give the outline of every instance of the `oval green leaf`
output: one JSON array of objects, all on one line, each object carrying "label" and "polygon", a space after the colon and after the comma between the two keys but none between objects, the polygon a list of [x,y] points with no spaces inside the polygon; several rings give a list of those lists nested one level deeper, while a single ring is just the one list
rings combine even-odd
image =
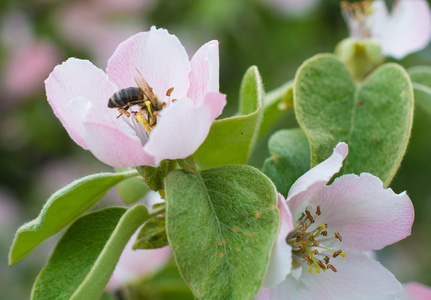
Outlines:
[{"label": "oval green leaf", "polygon": [[304,63],[297,72],[294,87],[294,103],[295,111],[298,121],[308,138],[311,149],[311,165],[314,166],[329,157],[337,143],[343,141],[349,144],[349,154],[345,161],[340,174],[368,172],[380,177],[387,187],[395,174],[404,155],[411,132],[413,112],[413,91],[409,76],[402,67],[396,64],[386,64],[381,66],[368,76],[364,82],[356,85],[344,64],[332,55],[317,55]]},{"label": "oval green leaf", "polygon": [[277,194],[274,186],[268,178],[255,168],[243,165],[234,165],[205,170],[200,173],[190,174],[179,170],[171,172],[165,179],[167,206],[167,236],[182,275],[198,299],[251,299],[258,291],[263,280],[269,260],[271,249],[278,229],[279,217],[276,205]]},{"label": "oval green leaf", "polygon": [[259,130],[263,112],[262,107],[262,101],[264,94],[262,81],[259,73],[257,67],[253,66],[248,69],[243,78],[240,90],[240,96],[239,115],[233,117],[217,120],[213,124],[207,138],[193,156],[198,164],[202,167],[211,167],[229,164],[244,164],[246,163],[254,148]]},{"label": "oval green leaf", "polygon": [[72,222],[101,199],[109,189],[125,179],[138,175],[138,172],[134,170],[120,173],[101,173],[88,176],[77,180],[59,190],[48,199],[37,218],[23,225],[18,229],[9,253],[9,265],[14,264],[26,257],[31,251],[46,239],[50,237]]},{"label": "oval green leaf", "polygon": [[297,128],[295,129],[290,129],[277,131],[270,139],[268,144],[271,157],[266,160],[263,167],[264,172],[273,182],[277,188],[278,191],[285,196],[287,196],[289,190],[293,183],[301,176],[310,169],[310,152],[307,138],[302,129]]},{"label": "oval green leaf", "polygon": [[48,262],[39,275],[33,288],[32,299],[37,300],[53,299],[62,300],[90,300],[99,299],[112,273],[125,246],[135,231],[149,216],[148,211],[144,205],[138,205],[128,210],[120,207],[112,207],[91,213],[80,218],[68,229],[59,242]]}]

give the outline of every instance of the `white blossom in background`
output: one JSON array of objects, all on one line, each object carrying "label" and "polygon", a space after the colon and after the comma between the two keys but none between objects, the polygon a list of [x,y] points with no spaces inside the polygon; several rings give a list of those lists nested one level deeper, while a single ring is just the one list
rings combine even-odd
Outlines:
[{"label": "white blossom in background", "polygon": [[365,1],[354,3],[342,2],[342,12],[349,29],[350,37],[358,39],[373,39],[378,41],[385,56],[389,56],[400,59],[411,53],[418,51],[426,47],[431,39],[431,11],[429,5],[426,0],[402,0],[396,1],[390,12],[384,0],[378,0],[374,1]]}]

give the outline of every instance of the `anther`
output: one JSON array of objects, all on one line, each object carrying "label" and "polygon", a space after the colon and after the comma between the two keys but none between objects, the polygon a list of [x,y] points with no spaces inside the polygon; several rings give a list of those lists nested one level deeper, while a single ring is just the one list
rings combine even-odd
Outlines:
[{"label": "anther", "polygon": [[319,254],[319,251],[316,249],[311,252],[315,255]]},{"label": "anther", "polygon": [[303,244],[299,244],[299,247],[302,253],[305,253],[305,246]]},{"label": "anther", "polygon": [[335,258],[342,253],[342,250],[338,250],[333,253],[333,257]]},{"label": "anther", "polygon": [[337,270],[333,265],[329,264],[327,264],[327,268],[331,269],[333,272],[337,272]]},{"label": "anther", "polygon": [[305,255],[303,257],[309,264],[313,264],[313,261],[309,256]]},{"label": "anther", "polygon": [[331,259],[327,256],[325,256],[324,259],[325,263],[328,264],[330,260]]},{"label": "anther", "polygon": [[303,231],[306,231],[307,229],[308,228],[306,223],[302,223]]},{"label": "anther", "polygon": [[315,222],[313,217],[310,215],[309,217],[310,223],[314,223]]},{"label": "anther", "polygon": [[312,217],[310,211],[309,212],[306,208],[305,211],[307,218],[308,218]]},{"label": "anther", "polygon": [[319,204],[316,209],[316,215],[319,215],[317,216],[321,215],[321,212]]},{"label": "anther", "polygon": [[302,235],[298,235],[297,237],[296,235],[295,242],[297,242],[297,243],[301,241],[303,236]]},{"label": "anther", "polygon": [[322,237],[323,236],[327,236],[327,231],[325,230],[321,232]]},{"label": "anther", "polygon": [[174,89],[174,87],[172,87],[168,89],[166,93],[166,96],[170,97],[171,94]]},{"label": "anther", "polygon": [[315,241],[314,236],[312,232],[310,232],[309,235],[308,240],[311,241]]},{"label": "anther", "polygon": [[342,239],[341,235],[337,232],[335,232],[335,236],[341,243]]},{"label": "anther", "polygon": [[320,243],[317,241],[316,240],[313,244],[314,247],[318,247]]},{"label": "anther", "polygon": [[326,267],[323,262],[319,260],[318,262],[317,260],[317,263],[321,268],[325,270],[326,268]]}]

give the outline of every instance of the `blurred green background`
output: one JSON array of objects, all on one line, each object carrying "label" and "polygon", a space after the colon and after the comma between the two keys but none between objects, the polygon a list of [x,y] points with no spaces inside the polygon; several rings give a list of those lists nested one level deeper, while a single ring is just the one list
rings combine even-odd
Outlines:
[{"label": "blurred green background", "polygon": [[[43,83],[54,66],[72,56],[90,60],[103,70],[118,43],[135,33],[149,30],[151,25],[166,28],[180,39],[190,56],[205,42],[215,39],[220,42],[220,91],[227,94],[228,104],[222,116],[229,116],[236,112],[239,85],[243,74],[251,64],[258,66],[267,92],[292,79],[303,61],[317,53],[333,51],[337,43],[349,34],[341,15],[338,0],[153,0],[106,0],[66,1],[46,0],[0,1],[0,98],[0,299],[29,299],[32,283],[46,260],[55,243],[55,238],[48,241],[27,258],[12,268],[7,266],[7,253],[15,231],[19,225],[36,217],[46,199],[59,188],[75,179],[85,175],[110,169],[73,142],[53,113],[46,100]],[[428,255],[431,244],[431,134],[431,117],[417,108],[415,115],[412,137],[403,163],[391,186],[397,193],[406,190],[415,205],[416,217],[412,236],[377,253],[381,262],[402,282],[417,281],[431,286],[431,260]],[[185,285],[179,279],[175,267],[170,266],[147,279],[140,293],[146,295],[146,299],[178,299],[180,294],[186,299],[192,298]],[[431,65],[431,45],[423,50],[408,56],[400,62],[406,68],[417,65]],[[262,139],[251,160],[252,164],[260,168],[268,153],[266,145],[267,139]],[[155,291],[157,283],[167,278],[175,278],[179,293]],[[287,112],[276,128],[297,127],[293,112]],[[117,191],[111,191],[101,205],[118,201]],[[158,285],[166,288],[170,284]]]}]

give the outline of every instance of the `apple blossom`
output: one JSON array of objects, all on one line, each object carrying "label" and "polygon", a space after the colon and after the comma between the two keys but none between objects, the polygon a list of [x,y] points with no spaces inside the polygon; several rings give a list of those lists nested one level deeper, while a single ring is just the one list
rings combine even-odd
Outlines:
[{"label": "apple blossom", "polygon": [[[200,48],[190,61],[184,48],[176,37],[170,34],[165,30],[152,27],[150,31],[136,34],[120,44],[108,62],[107,75],[88,61],[70,58],[62,64],[56,67],[45,82],[48,101],[73,140],[82,147],[89,150],[101,161],[114,167],[131,167],[143,165],[157,166],[162,159],[183,159],[193,154],[205,139],[214,120],[221,112],[226,102],[225,95],[218,93],[218,43],[214,41],[208,42]],[[136,113],[118,118],[118,109],[108,108],[108,99],[119,90],[137,85],[134,79],[138,72],[145,78],[154,93],[166,106],[157,117],[157,125],[150,128],[144,124],[145,115],[141,116]],[[174,88],[169,98],[166,93],[170,88]]]},{"label": "apple blossom", "polygon": [[387,299],[392,297],[401,289],[401,285],[390,272],[366,253],[370,250],[383,248],[410,235],[414,214],[412,203],[406,193],[396,194],[390,189],[384,189],[380,179],[368,173],[344,175],[338,178],[330,185],[326,185],[333,175],[339,171],[348,152],[347,144],[339,143],[330,157],[307,172],[292,185],[286,200],[280,194],[278,201],[281,219],[278,237],[274,246],[271,260],[264,283],[256,299]]},{"label": "apple blossom", "polygon": [[364,1],[351,4],[347,2],[342,2],[342,11],[350,32],[350,37],[361,40],[370,38],[377,40],[381,47],[382,53],[387,56],[391,56],[398,59],[402,58],[410,53],[418,51],[424,48],[428,44],[431,39],[431,11],[429,5],[426,0],[400,0],[395,2],[390,14],[384,0],[377,0],[375,1]]}]

